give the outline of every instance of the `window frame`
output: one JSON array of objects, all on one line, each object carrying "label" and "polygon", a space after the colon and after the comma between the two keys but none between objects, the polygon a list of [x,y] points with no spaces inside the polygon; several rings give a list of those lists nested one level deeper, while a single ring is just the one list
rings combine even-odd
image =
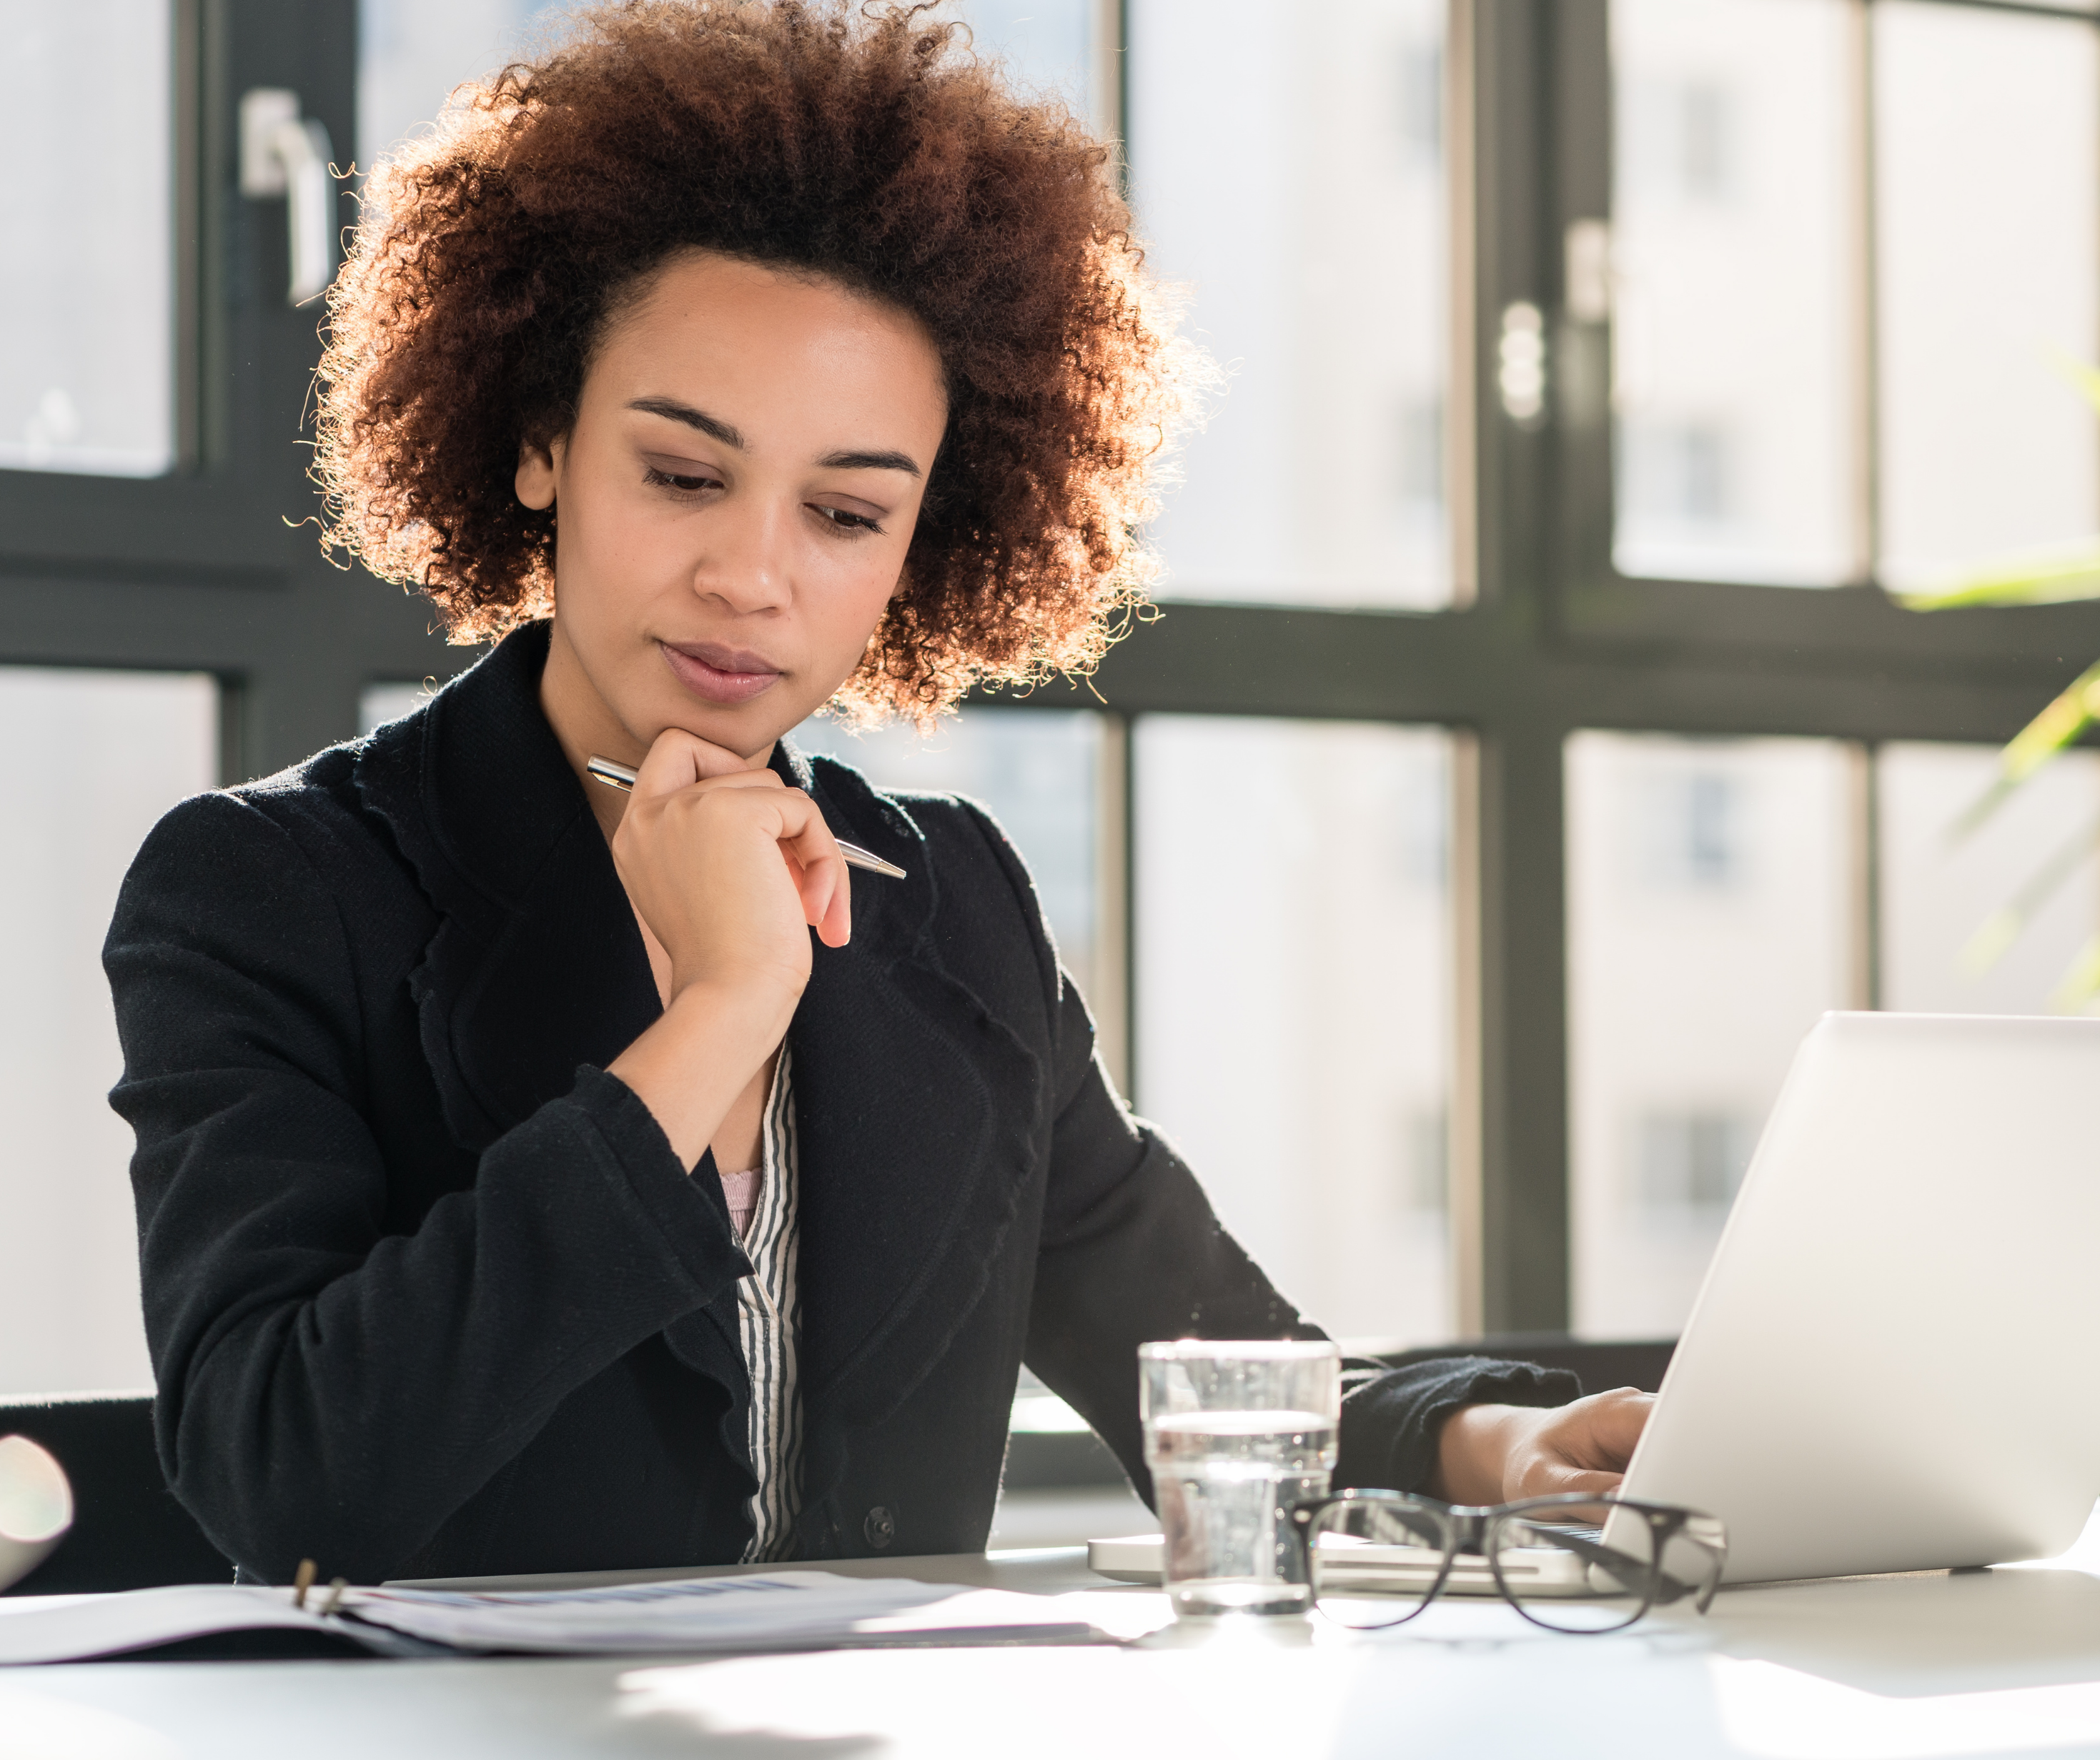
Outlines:
[{"label": "window frame", "polygon": [[173,135],[175,280],[176,374],[177,464],[169,474],[145,480],[0,469],[0,663],[209,671],[221,682],[223,781],[266,775],[355,732],[358,693],[375,679],[450,675],[474,658],[434,636],[427,605],[335,567],[315,542],[315,492],[305,475],[320,306],[287,305],[285,203],[244,199],[238,191],[238,95],[256,86],[288,86],[329,130],[342,164],[355,137],[357,0],[173,0]]},{"label": "window frame", "polygon": [[[1608,420],[1570,419],[1568,375],[1608,373],[1609,327],[1575,324],[1567,311],[1561,242],[1572,220],[1610,217],[1611,143],[1608,0],[1451,0],[1449,68],[1457,239],[1471,236],[1470,348],[1454,362],[1453,407],[1462,456],[1454,486],[1472,482],[1476,500],[1453,523],[1474,537],[1471,602],[1433,614],[1176,602],[1108,656],[1095,682],[1110,709],[1127,717],[1161,711],[1443,724],[1462,736],[1454,873],[1462,989],[1451,1186],[1460,1335],[1566,1330],[1570,1312],[1569,1120],[1564,741],[1577,730],[1819,737],[1851,742],[1864,759],[1886,740],[2002,742],[2100,653],[2100,605],[1908,614],[1871,583],[1825,589],[1629,579],[1612,568],[1612,462]],[[1546,314],[1551,376],[1546,420],[1525,426],[1505,416],[1495,392],[1493,341],[1507,306],[1528,299]],[[1862,1002],[1873,1001],[1873,766],[1862,761],[1857,800]],[[2092,12],[2023,6],[2013,9],[2092,20]]]},{"label": "window frame", "polygon": [[[1628,579],[1610,568],[1612,456],[1608,425],[1567,419],[1564,374],[1608,366],[1609,334],[1570,323],[1560,246],[1569,220],[1608,215],[1611,153],[1607,0],[1449,0],[1445,116],[1454,191],[1454,368],[1449,405],[1461,604],[1436,613],[1171,602],[1107,657],[1090,692],[1052,689],[990,700],[1045,710],[1105,706],[1112,719],[1106,848],[1128,851],[1130,720],[1154,712],[1437,724],[1458,734],[1453,890],[1459,957],[1450,1216],[1462,1334],[1564,1330],[1570,1309],[1564,740],[1577,729],[1828,737],[1870,750],[1884,740],[2002,741],[2100,652],[2100,605],[1908,614],[1869,584],[1824,590]],[[315,357],[316,312],[285,305],[283,206],[240,198],[235,164],[237,95],[255,86],[291,86],[345,146],[355,139],[356,0],[179,0],[176,11],[180,467],[148,482],[0,470],[0,663],[208,670],[223,681],[225,781],[264,774],[355,732],[358,693],[374,680],[450,676],[476,656],[442,643],[419,601],[333,566],[317,550],[299,438]],[[1502,311],[1521,299],[1546,314],[1553,385],[1544,422],[1520,426],[1499,408],[1491,357]],[[1132,1044],[1127,935],[1122,997],[1107,997],[1111,1038]],[[1103,900],[1105,921],[1128,922],[1127,862]],[[1101,0],[1106,42],[1127,41],[1123,0]],[[1101,81],[1105,103],[1127,89],[1121,55]],[[1873,899],[1861,905],[1871,1001]],[[1872,827],[1871,766],[1863,767],[1861,827]],[[2090,11],[2017,5],[2009,9],[2092,19]]]}]

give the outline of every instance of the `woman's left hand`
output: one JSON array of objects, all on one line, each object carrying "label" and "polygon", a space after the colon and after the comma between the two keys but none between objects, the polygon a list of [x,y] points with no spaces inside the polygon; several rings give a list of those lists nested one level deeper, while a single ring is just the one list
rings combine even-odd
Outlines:
[{"label": "woman's left hand", "polygon": [[1653,1405],[1653,1396],[1627,1387],[1590,1396],[1558,1407],[1537,1408],[1484,1404],[1462,1407],[1446,1420],[1440,1439],[1437,1472],[1428,1488],[1431,1494],[1456,1504],[1486,1505],[1565,1493],[1602,1493],[1617,1489]]}]

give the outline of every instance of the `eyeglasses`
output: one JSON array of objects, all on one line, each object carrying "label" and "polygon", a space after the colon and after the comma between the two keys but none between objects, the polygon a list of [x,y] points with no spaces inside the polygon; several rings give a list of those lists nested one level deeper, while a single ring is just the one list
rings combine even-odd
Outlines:
[{"label": "eyeglasses", "polygon": [[1375,1629],[1405,1623],[1444,1591],[1498,1593],[1533,1624],[1560,1633],[1594,1634],[1623,1630],[1653,1608],[1688,1600],[1705,1613],[1719,1583],[1727,1556],[1726,1532],[1719,1520],[1688,1509],[1605,1496],[1560,1495],[1492,1507],[1450,1506],[1430,1498],[1386,1490],[1355,1489],[1293,1506],[1290,1517],[1305,1550],[1313,1604],[1323,1616],[1348,1628]]}]

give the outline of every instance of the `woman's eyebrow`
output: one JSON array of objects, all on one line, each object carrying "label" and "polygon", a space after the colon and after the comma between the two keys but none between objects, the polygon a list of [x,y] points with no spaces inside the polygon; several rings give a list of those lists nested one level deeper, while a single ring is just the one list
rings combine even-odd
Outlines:
[{"label": "woman's eyebrow", "polygon": [[[627,408],[677,421],[699,430],[737,450],[748,451],[748,443],[739,429],[697,408],[667,397],[647,397],[631,401]],[[895,450],[842,450],[828,454],[817,461],[821,467],[838,469],[891,469],[916,477],[923,476],[920,468],[909,455]]]},{"label": "woman's eyebrow", "polygon": [[908,455],[898,451],[840,451],[826,455],[817,462],[822,468],[841,469],[877,469],[895,470],[916,477],[922,475],[920,467]]},{"label": "woman's eyebrow", "polygon": [[688,425],[737,450],[748,451],[747,442],[738,429],[695,407],[668,398],[648,397],[633,400],[627,407],[632,410],[652,414]]}]

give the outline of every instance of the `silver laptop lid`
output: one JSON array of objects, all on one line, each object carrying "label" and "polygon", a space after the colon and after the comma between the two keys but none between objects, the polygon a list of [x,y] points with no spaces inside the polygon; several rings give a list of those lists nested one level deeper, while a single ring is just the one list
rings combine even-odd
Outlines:
[{"label": "silver laptop lid", "polygon": [[1803,1041],[1768,1122],[1625,1481],[1626,1495],[1692,1505],[1723,1517],[1730,1533],[1729,1582],[1963,1566],[2054,1555],[2075,1540],[2100,1496],[2100,1020],[1831,1014]]}]

